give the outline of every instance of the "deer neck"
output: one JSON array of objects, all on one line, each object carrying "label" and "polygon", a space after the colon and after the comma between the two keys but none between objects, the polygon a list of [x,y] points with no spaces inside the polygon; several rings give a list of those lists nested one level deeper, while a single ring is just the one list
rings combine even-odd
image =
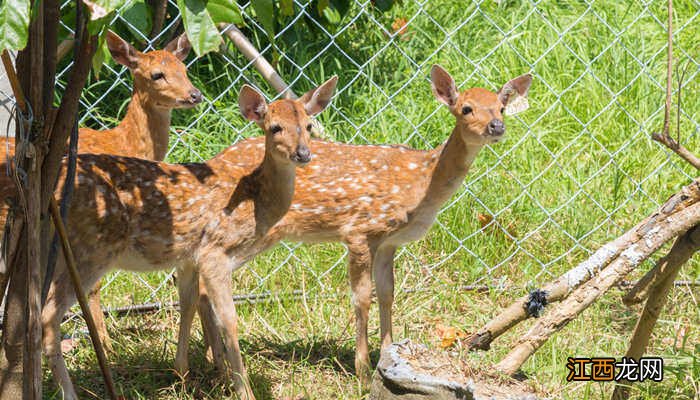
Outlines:
[{"label": "deer neck", "polygon": [[252,191],[257,223],[256,228],[257,233],[261,235],[264,234],[281,219],[287,212],[292,202],[294,194],[295,171],[296,167],[293,163],[286,161],[282,161],[276,160],[273,156],[266,152],[262,162],[258,168],[251,175],[251,182],[255,190]]},{"label": "deer neck", "polygon": [[119,125],[119,129],[126,130],[129,134],[129,139],[141,151],[141,157],[157,160],[164,160],[167,151],[169,138],[169,131],[171,119],[171,110],[169,109],[156,106],[149,96],[135,88],[129,105],[125,117]]},{"label": "deer neck", "polygon": [[428,184],[425,195],[418,208],[438,208],[447,201],[458,189],[463,181],[478,153],[484,145],[471,145],[464,142],[460,132],[459,127],[456,127],[446,142],[435,150],[439,155]]}]

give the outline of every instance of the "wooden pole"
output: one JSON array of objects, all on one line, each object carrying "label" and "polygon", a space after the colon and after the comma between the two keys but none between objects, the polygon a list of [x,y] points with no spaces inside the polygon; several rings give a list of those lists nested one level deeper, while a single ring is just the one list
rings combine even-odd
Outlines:
[{"label": "wooden pole", "polygon": [[[696,226],[678,238],[665,258],[680,261],[671,263],[663,263],[667,268],[660,270],[659,278],[651,288],[645,306],[637,323],[628,349],[625,356],[637,360],[643,355],[647,347],[653,330],[660,314],[668,299],[668,294],[673,286],[674,280],[684,264],[700,247],[700,227]],[[629,382],[620,382],[616,387],[612,397],[613,400],[623,400],[629,398]]]},{"label": "wooden pole", "polygon": [[70,245],[65,227],[62,220],[56,200],[52,197],[50,200],[50,210],[53,221],[62,246],[67,268],[76,293],[77,298],[85,320],[87,325],[88,329],[104,379],[108,394],[112,400],[118,400],[118,398],[110,370],[107,361],[103,346],[100,340],[97,328],[89,307],[87,300],[76,265],[75,258]]},{"label": "wooden pole", "polygon": [[297,98],[296,94],[290,89],[288,85],[269,62],[265,59],[247,38],[234,24],[219,24],[220,28],[222,29],[225,36],[229,38],[232,42],[247,59],[252,62],[254,67],[273,88],[285,97],[293,99]]}]

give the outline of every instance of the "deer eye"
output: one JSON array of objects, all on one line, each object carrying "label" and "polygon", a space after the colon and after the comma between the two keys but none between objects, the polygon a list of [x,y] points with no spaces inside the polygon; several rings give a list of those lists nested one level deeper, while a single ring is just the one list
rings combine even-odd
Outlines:
[{"label": "deer eye", "polygon": [[473,110],[472,108],[468,106],[464,106],[462,109],[462,114],[465,115],[466,115],[473,112]]},{"label": "deer eye", "polygon": [[160,80],[160,79],[164,78],[164,74],[161,72],[155,72],[151,74],[151,79],[154,81]]},{"label": "deer eye", "polygon": [[282,129],[280,125],[272,125],[270,129],[271,133],[274,134],[279,133]]},{"label": "deer eye", "polygon": [[503,114],[505,113],[505,107],[503,107],[503,109],[502,107],[500,111],[502,115]]},{"label": "deer eye", "polygon": [[308,132],[312,131],[313,127],[314,126],[310,123],[309,123],[306,128]]}]

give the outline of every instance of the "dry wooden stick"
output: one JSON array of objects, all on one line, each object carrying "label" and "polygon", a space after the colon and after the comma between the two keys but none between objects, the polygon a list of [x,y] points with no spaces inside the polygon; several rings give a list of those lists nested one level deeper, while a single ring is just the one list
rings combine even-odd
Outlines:
[{"label": "dry wooden stick", "polygon": [[[700,248],[700,242],[692,240],[686,235],[678,238],[667,255],[659,259],[655,266],[641,278],[623,298],[623,303],[628,306],[640,303],[649,297],[651,292],[663,281],[666,281],[670,274],[676,275],[676,271],[680,269]],[[699,230],[695,229],[692,232]]]},{"label": "dry wooden stick", "polygon": [[233,24],[220,24],[219,26],[224,33],[249,61],[253,62],[253,66],[274,89],[285,97],[293,99],[297,98],[296,94],[290,89],[288,85],[269,62],[263,57],[255,47],[239,29]]},{"label": "dry wooden stick", "polygon": [[63,223],[56,200],[52,197],[50,200],[50,210],[53,221],[62,246],[67,268],[72,282],[74,286],[77,298],[81,309],[83,313],[83,317],[86,322],[88,329],[104,379],[108,394],[112,400],[119,400],[102,344],[100,340],[92,314],[88,312],[89,308],[86,297],[76,265],[76,261],[69,242],[67,232]]},{"label": "dry wooden stick", "polygon": [[[664,121],[662,133],[652,133],[652,139],[663,144],[697,169],[700,170],[700,159],[670,136],[670,120],[672,81],[673,49],[672,48],[673,39],[672,22],[672,0],[668,0],[668,11],[667,34],[668,39],[667,62],[667,82]],[[679,94],[681,89],[682,77],[679,86]],[[678,105],[680,114],[680,102]]]},{"label": "dry wooden stick", "polygon": [[[298,97],[276,70],[262,55],[241,31],[233,24],[224,24],[219,24],[219,28],[222,32],[238,49],[249,61],[253,62],[254,67],[270,85],[274,89],[285,98],[296,99]],[[312,135],[316,137],[325,137],[325,131],[321,123],[316,119],[312,119],[313,128]]]},{"label": "dry wooden stick", "polygon": [[700,170],[700,159],[670,136],[657,133],[653,133],[652,138],[656,141],[663,144],[697,169]]},{"label": "dry wooden stick", "polygon": [[[665,305],[674,280],[683,266],[700,248],[700,226],[696,225],[687,232],[678,238],[667,255],[658,261],[654,268],[641,279],[623,299],[624,304],[629,305],[637,303],[647,299],[645,306],[638,321],[626,355],[627,358],[639,359],[646,350],[654,327],[662,310]],[[700,160],[677,142],[671,138],[669,129],[670,123],[671,91],[671,72],[673,63],[672,42],[673,37],[672,28],[672,0],[668,0],[668,48],[667,71],[666,104],[663,134],[652,134],[653,139],[659,141],[698,169],[700,169]],[[630,382],[622,381],[616,387],[612,396],[612,400],[623,400],[629,398]],[[680,134],[680,114],[683,74],[679,77],[678,98],[678,117],[677,130]]]},{"label": "dry wooden stick", "polygon": [[[561,329],[637,266],[657,250],[667,241],[687,231],[700,222],[700,203],[696,203],[656,223],[653,229],[649,230],[637,241],[630,246],[617,257],[595,277],[574,291],[554,310],[539,320],[517,343],[510,353],[503,358],[496,368],[505,373],[511,375],[515,373],[527,359],[553,334]],[[694,181],[692,185],[697,189],[700,181]],[[684,191],[690,189],[694,188],[685,187]]]},{"label": "dry wooden stick", "polygon": [[[621,236],[598,249],[594,254],[560,277],[541,288],[546,294],[547,303],[559,302],[574,290],[592,278],[601,270],[628,248],[656,226],[660,222],[700,200],[700,186],[696,181],[677,194],[669,198],[658,210]],[[512,327],[529,317],[527,310],[529,296],[523,296],[515,301],[507,308],[494,318],[468,339],[470,349],[488,350],[492,341]]]},{"label": "dry wooden stick", "polygon": [[[22,93],[20,83],[15,73],[10,75],[9,72],[7,76],[10,82],[11,88],[15,96],[15,100],[20,110],[21,109],[24,113],[27,109],[26,101],[23,95],[18,97],[17,93]],[[5,70],[7,71],[11,70],[14,71],[14,67],[9,52],[6,50],[2,50],[2,60]]]},{"label": "dry wooden stick", "polygon": [[[652,284],[646,304],[638,321],[628,349],[625,356],[637,360],[645,353],[651,334],[660,314],[668,299],[668,294],[673,286],[674,280],[683,265],[700,247],[700,229],[697,225],[678,238],[664,259],[673,259],[680,262],[664,263],[665,269],[659,274],[660,278]],[[612,397],[615,400],[621,400],[629,398],[629,382],[624,382],[616,387]]]},{"label": "dry wooden stick", "polygon": [[[628,306],[643,301],[648,296],[650,288],[656,286],[658,282],[665,279],[667,274],[685,263],[693,254],[697,249],[694,250],[687,246],[678,248],[675,252],[671,251],[667,256],[659,260],[654,268],[645,275],[630,291],[622,300]],[[678,144],[679,143],[670,137],[670,127],[671,89],[672,85],[671,76],[673,61],[672,43],[673,39],[672,24],[672,0],[668,0],[668,20],[667,25],[668,47],[667,72],[667,79],[665,113],[663,129],[662,135],[657,133],[652,134],[652,138],[660,142],[697,168],[700,169],[700,159]],[[679,101],[678,105],[679,109],[678,113],[680,116],[680,96],[682,81],[682,76],[679,83]]]}]

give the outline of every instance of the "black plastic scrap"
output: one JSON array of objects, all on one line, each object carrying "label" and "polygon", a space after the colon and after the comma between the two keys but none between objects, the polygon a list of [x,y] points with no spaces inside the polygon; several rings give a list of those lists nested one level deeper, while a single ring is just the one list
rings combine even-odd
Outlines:
[{"label": "black plastic scrap", "polygon": [[539,289],[534,289],[530,291],[528,300],[525,305],[528,316],[538,318],[541,314],[547,304],[547,297],[548,293],[546,291]]}]

